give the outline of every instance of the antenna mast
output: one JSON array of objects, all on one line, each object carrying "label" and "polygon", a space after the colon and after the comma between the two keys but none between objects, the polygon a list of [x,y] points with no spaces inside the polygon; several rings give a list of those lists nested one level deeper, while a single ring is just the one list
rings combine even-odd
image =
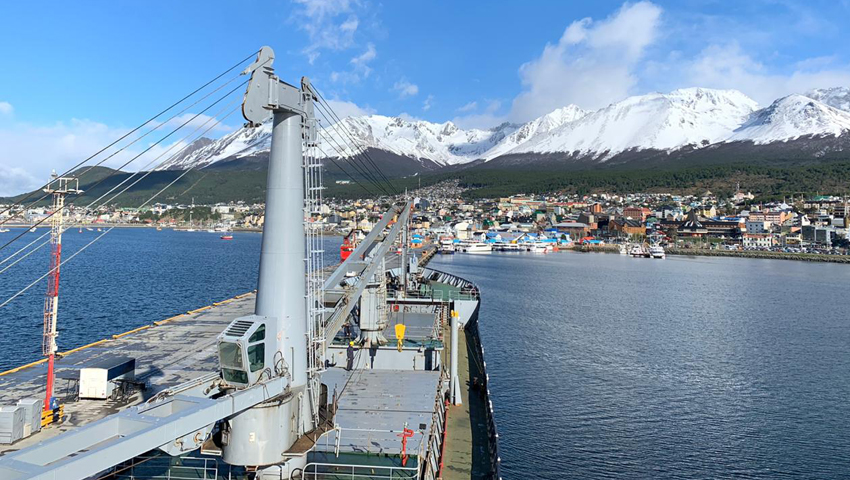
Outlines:
[{"label": "antenna mast", "polygon": [[55,171],[51,174],[51,180],[44,189],[45,193],[52,194],[52,215],[50,219],[51,234],[50,241],[51,245],[50,270],[47,278],[48,284],[45,300],[44,309],[43,341],[42,345],[43,353],[48,359],[48,369],[46,383],[46,390],[43,411],[49,411],[53,409],[54,372],[54,362],[57,349],[56,339],[58,335],[57,330],[57,323],[62,240],[62,234],[64,227],[64,208],[66,195],[83,193],[79,189],[78,178],[58,177]]}]

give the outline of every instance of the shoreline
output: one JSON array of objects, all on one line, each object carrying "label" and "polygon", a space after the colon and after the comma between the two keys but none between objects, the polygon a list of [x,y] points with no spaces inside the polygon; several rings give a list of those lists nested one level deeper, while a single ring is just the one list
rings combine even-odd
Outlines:
[{"label": "shoreline", "polygon": [[815,262],[834,263],[850,264],[850,255],[832,255],[801,253],[773,252],[763,251],[735,251],[696,249],[669,248],[664,250],[668,255],[691,256],[732,257],[785,260]]},{"label": "shoreline", "polygon": [[[835,255],[758,251],[735,251],[700,249],[687,249],[674,247],[664,248],[667,255],[688,256],[731,257],[762,259],[785,260],[829,263],[850,264],[850,255]],[[587,246],[568,248],[561,248],[560,251],[570,251],[582,253],[604,253],[619,254],[619,249],[617,245],[610,244],[601,246]]]}]

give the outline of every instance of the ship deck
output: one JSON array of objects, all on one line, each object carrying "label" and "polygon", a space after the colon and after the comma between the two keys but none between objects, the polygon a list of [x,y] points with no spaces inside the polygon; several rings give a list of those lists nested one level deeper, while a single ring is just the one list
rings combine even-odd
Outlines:
[{"label": "ship deck", "polygon": [[[250,293],[176,316],[63,353],[56,363],[56,394],[64,404],[65,419],[57,425],[50,426],[11,445],[0,445],[0,453],[23,448],[92,422],[141,402],[162,391],[218,371],[216,340],[219,334],[234,318],[253,312],[255,295]],[[116,400],[92,400],[66,401],[76,397],[76,380],[79,376],[79,369],[116,356],[134,357],[136,361],[136,380],[150,385],[146,389]],[[0,405],[14,405],[19,399],[44,397],[46,376],[46,362],[32,364],[5,372],[0,377]]]}]

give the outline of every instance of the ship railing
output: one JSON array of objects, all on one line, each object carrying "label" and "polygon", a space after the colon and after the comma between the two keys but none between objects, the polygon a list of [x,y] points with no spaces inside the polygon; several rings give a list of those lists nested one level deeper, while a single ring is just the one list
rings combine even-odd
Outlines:
[{"label": "ship railing", "polygon": [[499,446],[499,436],[495,419],[491,392],[489,386],[489,375],[486,371],[486,361],[484,355],[484,349],[481,343],[478,328],[478,321],[468,323],[466,328],[473,334],[466,338],[472,338],[474,346],[474,360],[482,371],[484,378],[483,387],[488,435],[488,450],[491,467],[491,475],[488,479],[501,479],[500,469],[501,465]]},{"label": "ship railing", "polygon": [[138,479],[163,480],[194,480],[203,479],[214,480],[218,479],[218,462],[212,458],[184,457],[180,459],[180,465],[171,464],[163,465],[162,461],[156,463],[156,459],[172,462],[172,457],[160,454],[161,455],[145,455],[134,458],[117,466],[107,478],[118,480],[134,480]]},{"label": "ship railing", "polygon": [[419,466],[409,467],[387,466],[378,466],[347,464],[310,462],[304,467],[302,477],[305,480],[329,480],[362,479],[376,480],[385,479],[395,480],[402,479],[419,479]]},{"label": "ship railing", "polygon": [[448,372],[443,368],[441,375],[438,391],[435,398],[435,404],[431,427],[429,434],[427,446],[424,452],[420,452],[420,458],[425,458],[425,467],[423,471],[423,480],[435,480],[440,477],[443,460],[442,458],[446,417],[446,412],[447,404],[446,400],[449,384]]}]

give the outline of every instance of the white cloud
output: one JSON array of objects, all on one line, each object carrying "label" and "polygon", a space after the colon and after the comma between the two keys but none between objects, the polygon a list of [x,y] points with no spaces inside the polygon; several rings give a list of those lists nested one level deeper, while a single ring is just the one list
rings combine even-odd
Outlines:
[{"label": "white cloud", "polygon": [[369,107],[362,107],[352,102],[336,99],[329,99],[327,102],[331,108],[341,120],[347,117],[354,117],[374,114],[376,111]]},{"label": "white cloud", "polygon": [[456,111],[461,113],[474,111],[478,108],[478,104],[476,101],[472,101],[456,109]]},{"label": "white cloud", "polygon": [[[487,105],[483,112],[477,113],[472,113],[465,115],[456,117],[452,119],[453,123],[464,129],[473,128],[486,129],[502,123],[508,120],[508,115],[496,113],[502,108],[502,102],[498,100],[488,100]],[[478,106],[477,102],[471,102],[457,110],[463,112],[470,112],[476,110]]]},{"label": "white cloud", "polygon": [[298,28],[307,32],[310,43],[303,51],[311,64],[319,57],[323,49],[340,51],[351,47],[354,43],[354,38],[359,26],[359,19],[352,8],[360,3],[355,0],[293,0],[302,7],[294,12],[294,22]]},{"label": "white cloud", "polygon": [[10,115],[14,112],[13,106],[9,103],[4,101],[0,101],[0,114],[6,115]]},{"label": "white cloud", "polygon": [[353,83],[357,83],[361,80],[370,76],[372,69],[368,64],[376,58],[377,54],[374,44],[369,43],[365,52],[352,58],[349,62],[352,66],[350,71],[342,72],[335,71],[331,73],[330,78],[332,82]]},{"label": "white cloud", "polygon": [[434,95],[428,95],[426,99],[424,100],[422,110],[424,111],[428,111],[432,107],[432,103],[434,99]]},{"label": "white cloud", "polygon": [[637,83],[637,79],[633,71],[648,46],[654,42],[658,35],[658,29],[662,11],[660,7],[646,1],[632,4],[626,3],[616,12],[605,20],[597,21],[587,18],[573,22],[566,29],[556,45],[546,44],[540,57],[521,66],[519,73],[525,90],[514,99],[509,117],[514,121],[527,121],[570,103],[578,104],[585,108],[598,108],[629,95]]},{"label": "white cloud", "polygon": [[398,92],[400,98],[404,98],[418,95],[419,90],[418,86],[409,82],[405,79],[402,79],[394,84],[393,90]]},{"label": "white cloud", "polygon": [[726,45],[712,45],[706,48],[691,62],[685,65],[685,75],[683,80],[689,84],[713,88],[736,89],[741,91],[757,101],[761,106],[766,106],[776,99],[792,93],[802,93],[814,88],[850,85],[850,65],[833,66],[833,61],[828,57],[818,57],[797,62],[795,70],[787,74],[775,74],[767,67],[743,51],[738,43],[732,42]]},{"label": "white cloud", "polygon": [[[11,196],[40,187],[48,178],[51,171],[64,172],[127,133],[130,128],[116,127],[89,120],[73,119],[67,122],[60,122],[50,125],[40,125],[18,122],[0,125],[0,144],[3,148],[0,152],[0,196]],[[200,116],[159,144],[154,144],[193,115],[188,114],[180,118],[173,119],[131,145],[132,141],[157,125],[151,124],[87,162],[86,167],[104,160],[103,166],[131,171],[153,168],[180,151],[185,144],[181,140],[188,135],[190,141],[211,126],[212,121],[194,132],[208,118]],[[232,127],[221,126],[206,133],[229,131]],[[124,146],[128,148],[106,159]],[[149,151],[141,153],[150,147]]]}]

